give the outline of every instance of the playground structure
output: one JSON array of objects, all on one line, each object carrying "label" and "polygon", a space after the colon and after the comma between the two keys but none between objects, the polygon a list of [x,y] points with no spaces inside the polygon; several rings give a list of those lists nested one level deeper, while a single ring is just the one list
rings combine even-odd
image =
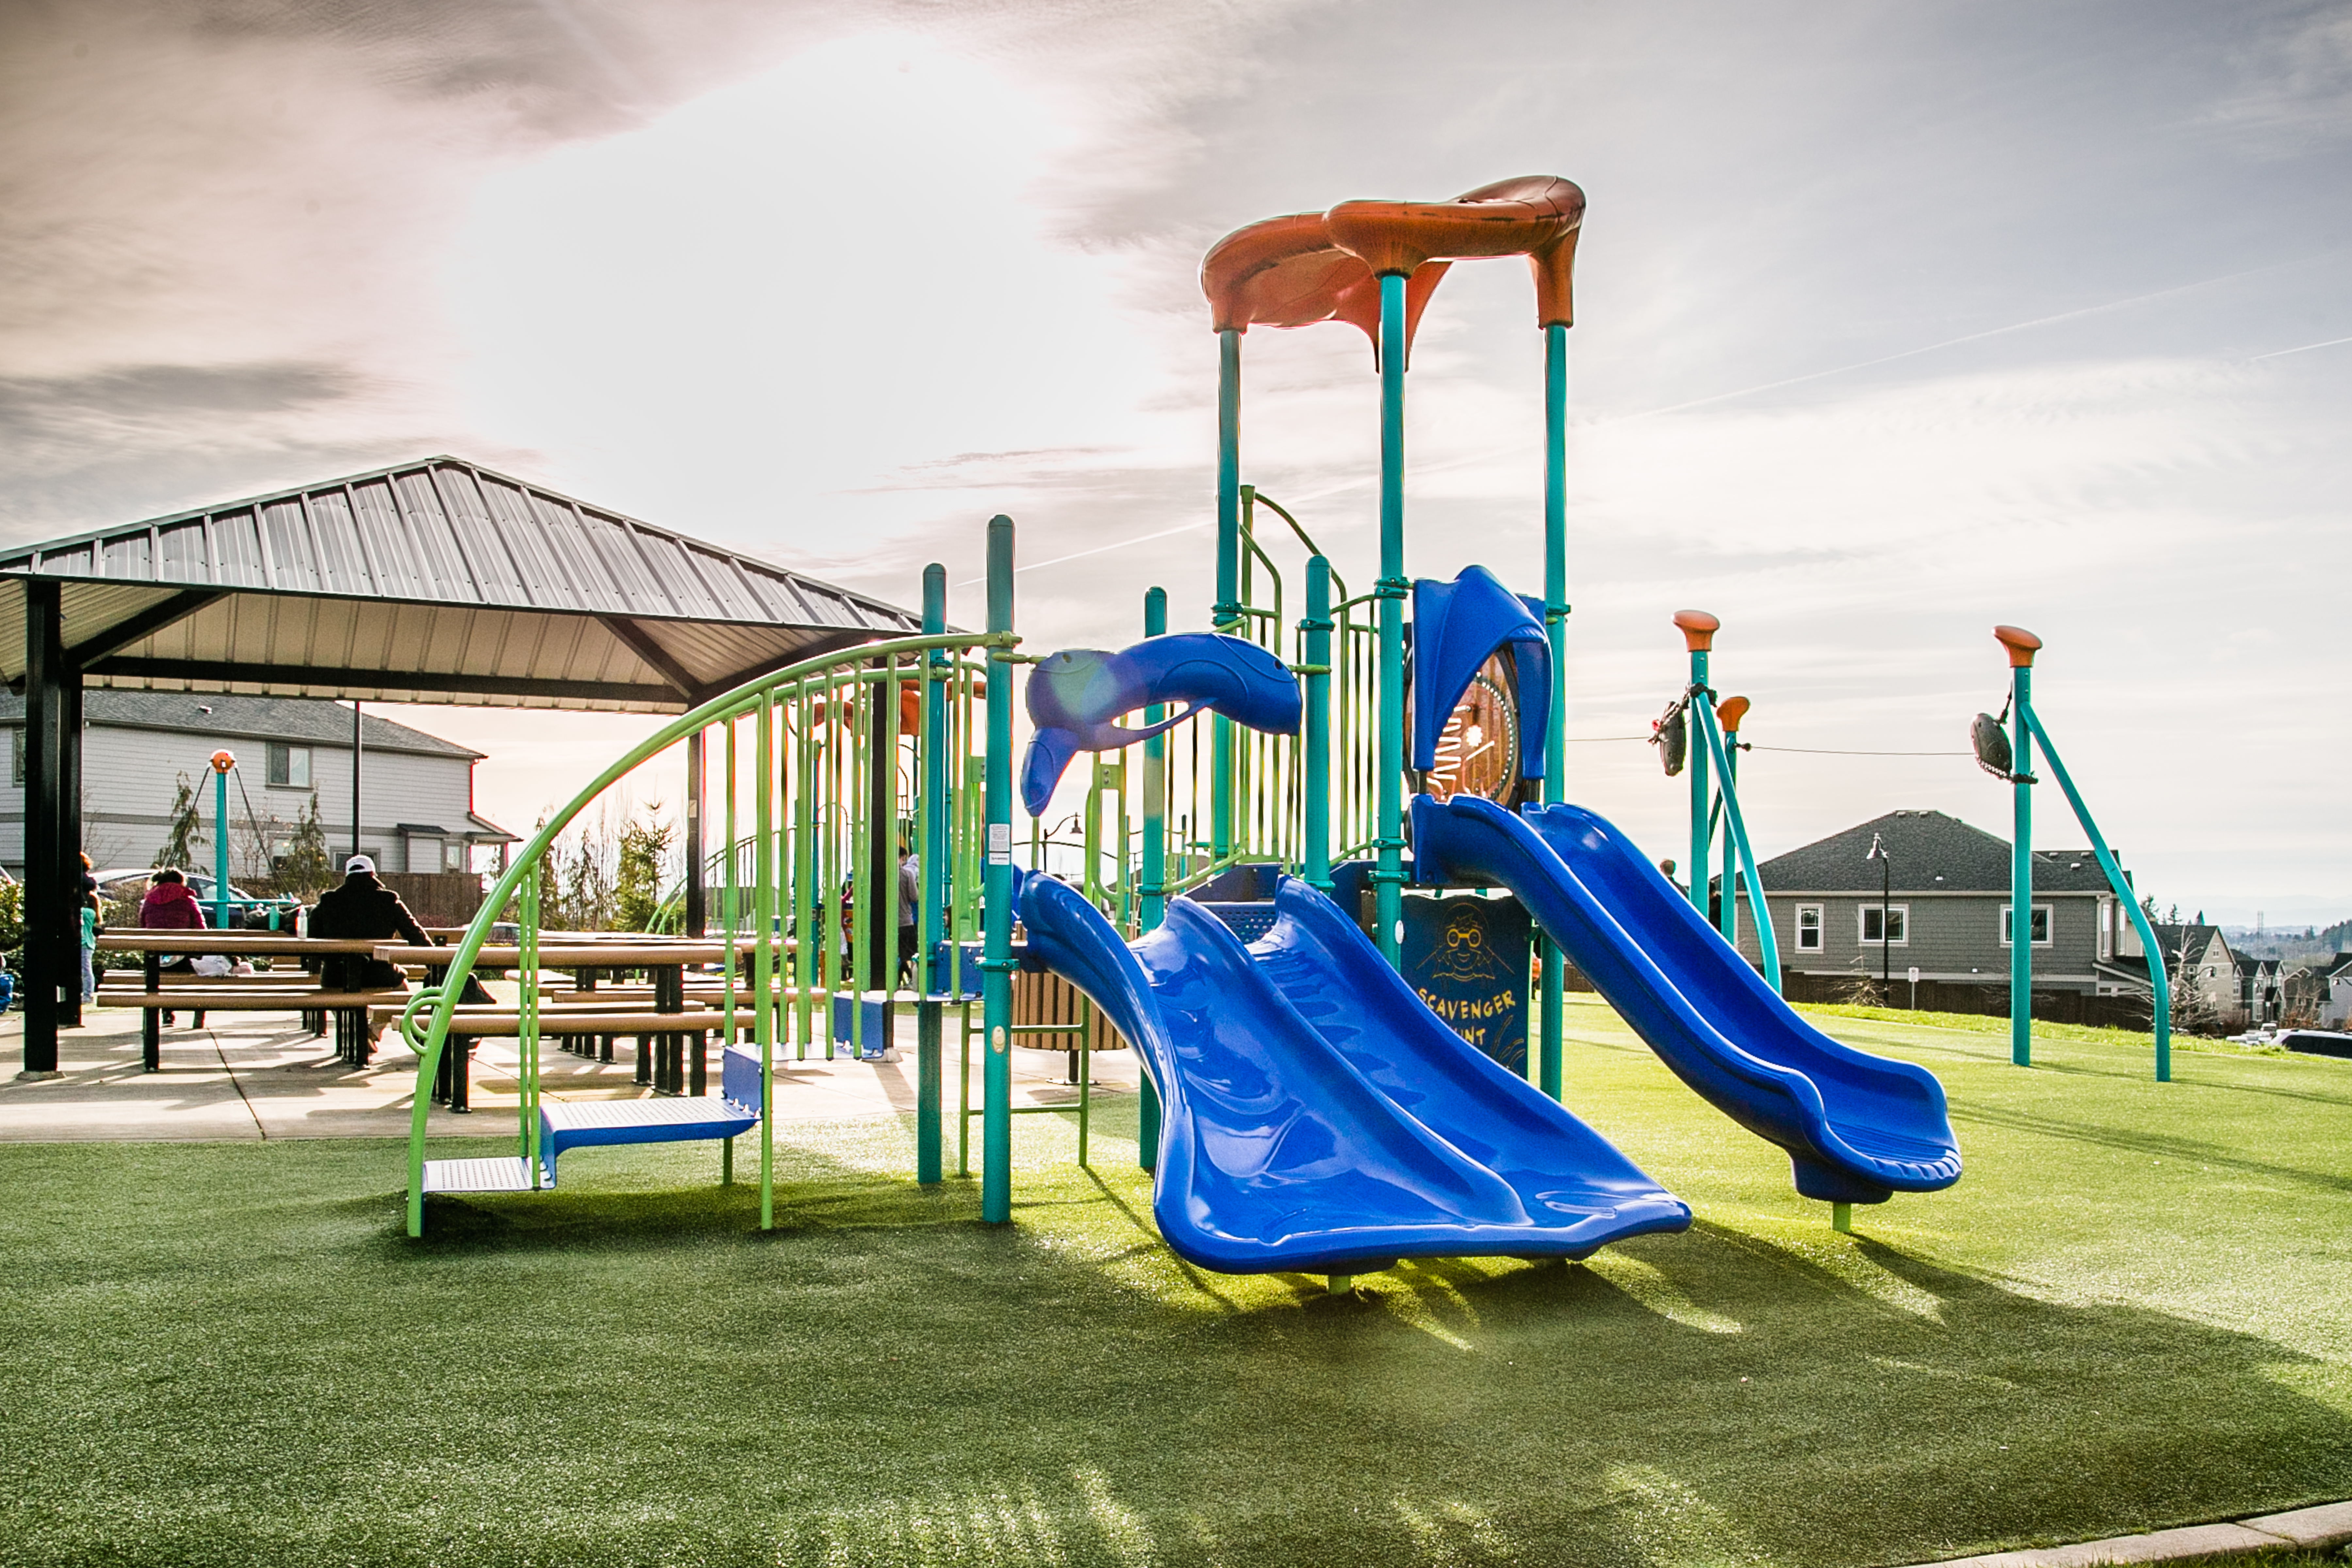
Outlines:
[{"label": "playground structure", "polygon": [[[1020,967],[1059,973],[1105,1011],[1144,1065],[1139,1160],[1156,1173],[1155,1215],[1171,1248],[1202,1268],[1353,1275],[1412,1255],[1585,1256],[1614,1238],[1687,1226],[1690,1211],[1560,1105],[1562,968],[1571,959],[1680,1078],[1741,1125],[1790,1152],[1796,1188],[1849,1225],[1851,1205],[1952,1185],[1961,1163],[1935,1077],[1830,1041],[1783,1003],[1771,920],[1735,786],[1741,698],[1719,701],[1708,680],[1715,617],[1685,611],[1692,867],[1686,899],[1608,822],[1564,799],[1566,348],[1582,193],[1540,175],[1483,187],[1448,204],[1357,203],[1250,226],[1212,247],[1202,269],[1220,357],[1217,590],[1209,632],[1169,633],[1165,594],[1142,595],[1141,641],[1125,649],[1027,653],[1014,629],[1013,522],[989,523],[985,631],[949,632],[945,571],[926,569],[921,633],[817,655],[701,702],[607,768],[513,858],[438,984],[415,996],[401,1025],[420,1059],[409,1157],[408,1229],[421,1235],[428,1194],[551,1187],[561,1150],[579,1143],[719,1140],[758,1132],[761,1226],[774,1225],[773,1094],[777,1054],[887,1046],[900,1008],[917,1023],[916,1180],[942,1181],[946,1015],[961,1019],[962,1076],[982,1047],[982,1217],[1011,1218],[1011,975]],[[568,825],[631,769],[682,741],[722,757],[721,847],[707,865],[719,889],[721,1093],[571,1108],[541,1103],[537,900],[545,857]],[[1546,346],[1544,593],[1524,598],[1480,566],[1443,584],[1405,575],[1402,401],[1412,329],[1454,261],[1517,255],[1529,262]],[[1289,327],[1348,321],[1371,337],[1382,392],[1379,575],[1353,592],[1296,516],[1240,479],[1240,340],[1251,325]],[[1400,973],[1406,889],[1508,890],[1539,927],[1537,1048],[1523,1077],[1468,1044]],[[427,1095],[491,925],[511,908],[519,921],[520,1100],[516,1154],[493,1160],[426,1161]],[[1300,615],[1259,530],[1270,513],[1307,552]],[[1738,954],[1735,877],[1746,886],[1765,959],[1762,975]],[[901,973],[901,847],[919,868],[909,963]],[[1016,767],[1012,707],[1024,670],[1032,735]],[[1057,787],[1075,765],[1084,784],[1076,819],[1054,817]],[[1720,913],[1708,913],[1717,821],[1725,835]],[[2039,729],[2019,684],[2019,747]]]}]

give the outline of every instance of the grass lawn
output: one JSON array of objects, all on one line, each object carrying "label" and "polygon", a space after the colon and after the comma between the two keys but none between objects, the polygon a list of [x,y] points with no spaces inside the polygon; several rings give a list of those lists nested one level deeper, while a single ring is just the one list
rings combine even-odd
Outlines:
[{"label": "grass lawn", "polygon": [[0,1145],[0,1303],[14,1342],[0,1368],[0,1563],[1864,1564],[2126,1532],[2352,1496],[2352,1063],[2182,1047],[2171,1086],[2148,1081],[2147,1042],[2053,1029],[2031,1072],[2009,1067],[2004,1020],[1823,1016],[1841,1037],[1929,1065],[1948,1085],[1969,1170],[1956,1190],[1857,1211],[1852,1237],[1791,1192],[1786,1161],[1692,1097],[1597,1004],[1571,1014],[1568,1101],[1697,1211],[1691,1233],[1612,1247],[1581,1267],[1486,1259],[1408,1266],[1330,1298],[1317,1280],[1200,1276],[1161,1248],[1118,1117],[1097,1119],[1094,1173],[1075,1168],[1064,1118],[1019,1117],[1016,1225],[982,1228],[972,1183],[917,1190],[905,1125],[785,1126],[779,1231],[758,1234],[754,1190],[716,1188],[717,1152],[702,1145],[574,1152],[561,1194],[436,1203],[425,1244],[400,1236],[401,1150],[378,1142]]}]

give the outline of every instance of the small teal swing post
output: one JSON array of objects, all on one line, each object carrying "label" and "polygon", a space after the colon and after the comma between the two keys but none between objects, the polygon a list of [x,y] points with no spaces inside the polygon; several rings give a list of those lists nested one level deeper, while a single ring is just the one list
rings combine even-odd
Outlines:
[{"label": "small teal swing post", "polygon": [[[2027,772],[2029,741],[2038,742],[2046,763],[2089,840],[2097,864],[2142,943],[2150,978],[2155,1081],[2170,1082],[2169,981],[2163,952],[2147,916],[2056,751],[2031,698],[2032,658],[2042,645],[2040,637],[2019,627],[1996,626],[1995,637],[2009,650],[2013,673],[2012,701],[2016,729],[2012,770],[2021,776]],[[2012,914],[2012,1057],[2017,1065],[2030,1065],[2030,953],[2023,961],[2029,979],[2026,1006],[2018,1006],[2020,952],[2027,952],[2031,931],[2031,867],[2029,782],[2021,779],[2013,784],[2019,797],[2018,840],[2013,864]]]},{"label": "small teal swing post", "polygon": [[[1685,868],[1689,883],[1688,895],[1704,920],[1708,918],[1708,879],[1712,842],[1709,751],[1702,742],[1690,745],[1686,766],[1689,781],[1689,857]],[[1673,616],[1673,624],[1683,632],[1689,658],[1689,679],[1686,692],[1686,721],[1692,732],[1706,731],[1713,698],[1708,685],[1709,654],[1713,637],[1721,626],[1717,616],[1702,611],[1684,610]]]},{"label": "small teal swing post", "polygon": [[2011,1051],[2013,1066],[2031,1066],[2032,836],[2032,733],[2027,716],[2034,651],[2042,645],[2039,637],[2017,628],[2000,627],[1994,634],[2009,650],[2012,672],[2011,707],[2013,711],[2012,760],[2013,819],[2011,986]]},{"label": "small teal swing post", "polygon": [[226,784],[228,773],[235,765],[235,756],[225,749],[214,753],[209,761],[215,773],[215,864],[214,923],[216,930],[229,927],[228,836]]},{"label": "small teal swing post", "polygon": [[[1759,952],[1766,981],[1776,994],[1783,990],[1776,932],[1770,921],[1760,876],[1737,797],[1732,752],[1716,710],[1704,701],[1694,701],[1691,717],[1704,737],[1706,754],[1711,756],[1723,784],[1720,794],[1727,835],[1723,891],[1726,928],[1731,928],[1729,909],[1736,902],[1733,872],[1735,854],[1756,915]],[[1734,929],[1726,929],[1727,939],[1733,939]],[[1745,699],[1733,699],[1744,706]]]}]

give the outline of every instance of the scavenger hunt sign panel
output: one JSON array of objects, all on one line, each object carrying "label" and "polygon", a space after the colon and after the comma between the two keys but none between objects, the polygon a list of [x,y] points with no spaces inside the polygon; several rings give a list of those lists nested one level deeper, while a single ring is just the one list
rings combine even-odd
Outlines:
[{"label": "scavenger hunt sign panel", "polygon": [[1465,1039],[1509,1070],[1524,1076],[1527,1068],[1531,925],[1526,910],[1515,898],[1466,895],[1432,898],[1408,897],[1402,900],[1402,973],[1426,1004]]}]

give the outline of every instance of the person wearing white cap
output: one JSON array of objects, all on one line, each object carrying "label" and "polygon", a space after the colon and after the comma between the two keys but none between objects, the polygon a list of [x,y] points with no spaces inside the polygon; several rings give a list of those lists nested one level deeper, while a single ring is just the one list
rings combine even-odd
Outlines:
[{"label": "person wearing white cap", "polygon": [[[379,880],[373,858],[361,853],[346,860],[343,884],[321,895],[310,918],[308,931],[312,938],[390,941],[397,937],[413,945],[431,945],[431,940],[396,893]],[[401,968],[366,954],[329,954],[320,959],[322,986],[331,990],[387,990],[406,987]],[[381,1028],[371,1019],[368,1027],[368,1051],[372,1054]]]}]

